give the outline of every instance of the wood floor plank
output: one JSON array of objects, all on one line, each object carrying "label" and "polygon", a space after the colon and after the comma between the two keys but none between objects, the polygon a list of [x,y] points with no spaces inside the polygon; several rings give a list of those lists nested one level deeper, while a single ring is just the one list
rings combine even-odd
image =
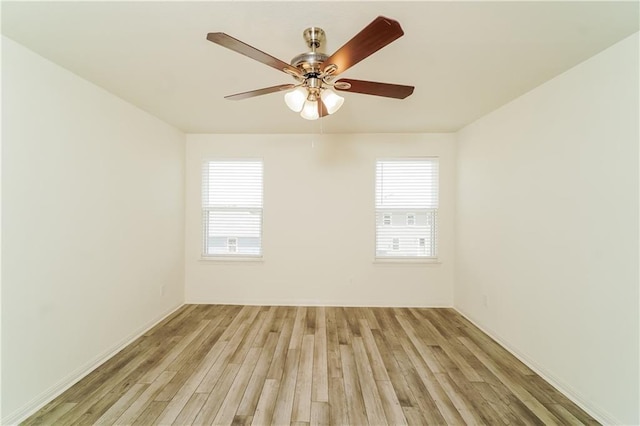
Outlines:
[{"label": "wood floor plank", "polygon": [[[171,424],[185,407],[186,404],[190,401],[198,387],[219,355],[227,343],[223,341],[217,341],[215,345],[211,348],[196,370],[191,375],[187,381],[182,386],[173,397],[161,415],[159,421],[164,424]],[[222,330],[217,330],[218,334],[222,334]]]},{"label": "wood floor plank", "polygon": [[324,402],[312,401],[311,406],[311,410],[310,425],[315,426],[330,426],[329,417],[329,406],[328,402]]},{"label": "wood floor plank", "polygon": [[[231,307],[225,307],[219,309],[220,315],[212,318],[202,320],[210,321],[205,330],[201,333],[176,357],[172,363],[167,366],[167,370],[174,371],[187,370],[196,366],[206,355],[210,348],[220,337],[225,326],[220,326],[227,317],[224,313]],[[205,310],[203,317],[206,312]]]},{"label": "wood floor plank", "polygon": [[[158,420],[158,424],[163,425],[173,424],[176,425],[191,425],[194,421],[208,397],[208,394],[197,393],[193,393],[189,399],[180,411],[174,421],[170,421],[164,420],[161,416]],[[163,413],[167,412],[166,406]]]},{"label": "wood floor plank", "polygon": [[[485,400],[495,411],[499,416],[504,424],[515,425],[534,425],[540,423],[539,419],[524,406],[516,407],[517,404],[512,403],[508,404],[496,393],[494,387],[485,382],[468,382],[471,387],[469,391]],[[518,412],[519,408],[523,408],[523,411]],[[453,378],[454,382],[457,379]]]},{"label": "wood floor plank", "polygon": [[326,340],[327,348],[327,360],[328,376],[334,378],[342,378],[342,374],[339,345],[338,330],[336,319],[336,308],[330,307],[326,309],[326,330],[327,336]]},{"label": "wood floor plank", "polygon": [[559,418],[564,425],[579,426],[584,424],[570,413],[566,408],[559,404],[549,404],[545,406],[549,409],[550,413],[551,412]]},{"label": "wood floor plank", "polygon": [[185,305],[27,419],[22,425],[192,425],[383,425],[471,424],[496,425],[598,425],[595,420],[497,343],[451,308],[396,308],[292,307],[225,305]]},{"label": "wood floor plank", "polygon": [[271,379],[266,379],[255,410],[251,424],[258,426],[271,424],[271,420],[273,417],[275,406],[279,388],[279,380]]},{"label": "wood floor plank", "polygon": [[399,367],[397,361],[384,338],[379,330],[373,330],[372,334],[386,370],[389,380],[392,384],[397,399],[401,406],[406,407],[412,407],[415,403],[413,396]]},{"label": "wood floor plank", "polygon": [[239,371],[234,380],[232,385],[228,391],[213,422],[215,424],[231,424],[234,418],[248,384],[260,355],[261,348],[257,347],[251,347],[242,365],[239,366]]},{"label": "wood floor plank", "polygon": [[[409,320],[403,316],[398,316],[397,318],[405,333],[428,367],[431,372],[436,373],[444,372],[445,370],[440,364],[436,358],[429,344],[420,337]],[[431,345],[436,345],[435,338],[430,340]]]},{"label": "wood floor plank", "polygon": [[378,388],[387,422],[390,425],[406,425],[407,421],[394,389],[393,385],[390,381],[380,380],[376,382]]},{"label": "wood floor plank", "polygon": [[327,329],[325,307],[318,307],[316,310],[316,323],[315,325],[313,363],[312,388],[312,393],[311,397],[312,401],[321,402],[328,402],[328,366]]},{"label": "wood floor plank", "polygon": [[346,402],[347,400],[345,393],[344,381],[342,377],[329,377],[329,406],[330,424],[335,425],[349,425],[349,420]]},{"label": "wood floor plank", "polygon": [[[104,370],[100,369],[96,370],[101,380],[94,381],[90,379],[88,388],[82,380],[77,387],[73,386],[70,390],[73,394],[79,389],[85,392],[83,398],[82,393],[74,395],[73,399],[79,403],[64,414],[57,422],[62,425],[83,423],[88,424],[93,423],[135,383],[145,372],[145,368],[153,364],[150,360],[161,358],[169,349],[158,343],[148,347],[143,351],[138,353],[132,358],[126,356],[119,362]],[[179,341],[179,337],[168,339],[169,344]]]},{"label": "wood floor plank", "polygon": [[260,356],[256,364],[249,382],[246,387],[236,414],[243,416],[252,416],[256,409],[257,404],[266,379],[268,370],[271,363],[278,339],[277,333],[273,332],[269,332],[263,348],[261,348]]},{"label": "wood floor plank", "polygon": [[389,381],[390,379],[388,373],[372,333],[368,320],[360,320],[362,340],[368,357],[370,362],[372,372],[374,380]]},{"label": "wood floor plank", "polygon": [[293,328],[291,336],[289,343],[289,349],[300,350],[302,342],[303,337],[306,329],[306,323],[307,307],[297,307],[296,312]]},{"label": "wood floor plank", "polygon": [[288,307],[285,312],[285,315],[278,339],[272,360],[267,373],[267,379],[280,380],[282,377],[288,348],[293,330],[293,323],[292,319],[295,314],[294,308]]},{"label": "wood floor plank", "polygon": [[424,416],[425,423],[430,424],[446,424],[445,420],[429,391],[425,386],[418,372],[413,365],[406,353],[403,349],[394,350],[394,356],[397,360],[415,402],[415,406],[419,408],[422,416]]},{"label": "wood floor plank", "polygon": [[146,408],[135,420],[132,425],[137,426],[145,426],[158,424],[155,421],[167,405],[167,401],[152,401]]},{"label": "wood floor plank", "polygon": [[338,341],[340,345],[346,345],[351,344],[351,334],[347,320],[345,314],[345,308],[335,308],[336,319],[338,336]]},{"label": "wood floor plank", "polygon": [[198,425],[211,425],[228,392],[232,385],[240,368],[240,364],[227,364],[223,371],[219,382],[209,394],[209,395],[195,419],[193,424]]},{"label": "wood floor plank", "polygon": [[185,406],[189,401],[211,369],[215,364],[226,347],[231,336],[236,332],[236,328],[241,324],[244,318],[242,315],[244,309],[237,309],[229,313],[220,323],[220,327],[217,327],[217,334],[219,334],[219,338],[215,340],[215,344],[211,347],[197,369],[183,385],[169,403],[159,418],[159,422],[163,424],[170,424],[174,422]]},{"label": "wood floor plank", "polygon": [[[202,334],[202,340],[199,339],[192,342],[193,347],[184,350],[182,354],[167,367],[167,371],[175,371],[176,374],[171,381],[155,398],[156,401],[164,401],[171,402],[190,379],[195,376],[200,378],[199,371],[203,361],[207,356],[210,349],[221,336],[222,330],[218,327],[214,327],[210,324],[211,329]],[[206,363],[209,367],[212,364]]]},{"label": "wood floor plank", "polygon": [[153,399],[155,395],[162,387],[168,383],[175,374],[175,372],[171,372],[165,371],[160,374],[140,395],[122,414],[114,423],[114,425],[127,425],[132,423],[142,412]]},{"label": "wood floor plank", "polygon": [[300,359],[300,349],[288,349],[284,370],[278,391],[278,395],[276,399],[273,416],[272,424],[289,424],[291,420],[292,411],[299,363]]},{"label": "wood floor plank", "polygon": [[59,419],[67,412],[71,409],[77,405],[77,403],[59,403],[39,416],[34,416],[27,421],[24,422],[20,425],[28,426],[48,424],[57,424]]},{"label": "wood floor plank", "polygon": [[[306,334],[303,338],[295,390],[291,419],[292,422],[310,422],[312,390],[313,368],[314,334]],[[315,318],[313,321],[315,327]]]},{"label": "wood floor plank", "polygon": [[149,385],[138,383],[135,384],[114,404],[95,422],[95,425],[111,425],[118,419]]},{"label": "wood floor plank", "polygon": [[428,393],[433,400],[443,418],[445,419],[447,424],[460,424],[464,423],[463,418],[449,397],[437,381],[432,371],[430,371],[428,366],[415,348],[411,346],[407,342],[404,349],[418,376]]},{"label": "wood floor plank", "polygon": [[[259,312],[255,307],[251,307],[246,310],[246,317],[242,317],[233,335],[226,344],[224,348],[201,382],[196,391],[200,393],[211,393],[213,389],[225,370],[231,359],[236,353],[247,336],[248,333],[251,333],[251,325]],[[247,350],[249,349],[245,346]]]},{"label": "wood floor plank", "polygon": [[460,337],[460,339],[466,347],[473,351],[483,364],[513,393],[542,421],[546,424],[558,424],[562,423],[558,419],[527,391],[514,381],[505,370],[501,369],[499,365],[486,354],[473,342],[468,338],[464,337]]},{"label": "wood floor plank", "polygon": [[233,420],[231,424],[233,426],[248,426],[252,424],[253,417],[252,416],[248,416],[236,415]]},{"label": "wood floor plank", "polygon": [[244,359],[252,346],[258,334],[262,328],[261,325],[267,315],[265,311],[258,310],[256,315],[247,320],[248,328],[240,343],[229,359],[229,363],[242,364]]},{"label": "wood floor plank", "polygon": [[418,407],[402,407],[403,413],[407,422],[408,426],[421,426],[426,424],[423,416]]},{"label": "wood floor plank", "polygon": [[277,307],[271,307],[265,311],[264,316],[261,320],[261,324],[259,329],[252,343],[252,346],[259,347],[263,347],[268,336],[271,331],[273,324],[276,318]]},{"label": "wood floor plank", "polygon": [[353,354],[353,348],[349,345],[340,345],[342,368],[344,379],[344,389],[345,393],[347,410],[350,424],[355,424],[359,425],[368,423],[362,391]]},{"label": "wood floor plank", "polygon": [[474,404],[452,384],[448,374],[442,373],[435,373],[434,375],[436,379],[445,393],[451,401],[466,424],[482,424],[487,421],[491,420],[490,424],[499,424],[500,422],[492,418],[487,419],[482,416],[477,410],[482,403],[486,403],[487,402],[478,395],[480,403],[475,404],[476,410],[474,409]]},{"label": "wood floor plank", "polygon": [[374,378],[369,358],[367,356],[362,337],[354,337],[352,343],[354,358],[359,379],[368,420],[370,424],[381,425],[387,424],[386,418],[379,393]]}]

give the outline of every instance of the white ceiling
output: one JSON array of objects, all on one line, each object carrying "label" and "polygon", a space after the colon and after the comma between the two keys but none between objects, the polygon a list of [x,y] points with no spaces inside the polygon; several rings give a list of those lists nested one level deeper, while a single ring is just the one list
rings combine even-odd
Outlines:
[{"label": "white ceiling", "polygon": [[[47,58],[188,133],[301,133],[450,132],[458,129],[639,30],[637,2],[235,2],[6,2],[2,2],[2,33]],[[208,32],[224,32],[286,62],[307,49],[301,34],[306,27],[319,26],[327,32],[327,54],[336,50],[380,14],[400,21],[406,35],[345,72],[341,77],[412,85],[416,87],[414,94],[405,100],[346,93],[344,107],[336,114],[314,122],[305,121],[285,106],[281,92],[241,101],[226,101],[222,96],[294,81],[288,75],[205,40]]]}]

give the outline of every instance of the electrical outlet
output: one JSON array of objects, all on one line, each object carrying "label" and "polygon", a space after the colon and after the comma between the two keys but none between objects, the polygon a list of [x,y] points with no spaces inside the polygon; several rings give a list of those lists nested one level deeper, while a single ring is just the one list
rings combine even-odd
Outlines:
[{"label": "electrical outlet", "polygon": [[164,296],[166,291],[166,287],[165,285],[161,285],[160,288],[160,296]]},{"label": "electrical outlet", "polygon": [[488,297],[485,293],[485,295],[483,295],[483,305],[486,309],[488,306]]}]

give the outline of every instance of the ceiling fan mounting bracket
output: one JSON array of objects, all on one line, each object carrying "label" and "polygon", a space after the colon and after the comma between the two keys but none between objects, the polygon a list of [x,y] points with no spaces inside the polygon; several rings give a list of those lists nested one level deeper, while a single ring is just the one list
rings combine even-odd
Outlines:
[{"label": "ceiling fan mounting bracket", "polygon": [[324,48],[323,43],[326,39],[324,30],[318,27],[309,27],[303,31],[303,37],[306,42],[308,47],[314,52],[324,52]]}]

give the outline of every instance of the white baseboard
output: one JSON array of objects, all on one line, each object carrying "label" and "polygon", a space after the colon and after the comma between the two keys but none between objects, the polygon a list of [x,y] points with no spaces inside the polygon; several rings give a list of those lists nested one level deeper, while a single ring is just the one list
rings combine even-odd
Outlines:
[{"label": "white baseboard", "polygon": [[469,315],[454,306],[453,309],[490,337],[537,374],[545,380],[583,410],[603,425],[620,425],[625,424],[609,413],[599,408],[593,402],[586,398],[570,386],[555,377],[534,361],[518,350],[516,348],[494,331],[481,325]]},{"label": "white baseboard", "polygon": [[138,329],[106,351],[84,365],[78,368],[19,409],[3,418],[0,423],[3,425],[16,425],[25,420],[51,401],[89,374],[120,351],[184,305],[185,304],[181,303],[179,305],[170,309]]},{"label": "white baseboard", "polygon": [[287,300],[283,299],[275,299],[271,300],[259,299],[254,300],[246,299],[239,300],[229,299],[219,300],[221,299],[199,299],[195,300],[189,299],[184,304],[199,304],[222,305],[238,305],[261,306],[297,306],[352,307],[376,307],[385,308],[389,307],[406,308],[452,308],[451,304],[441,303],[426,304],[408,303],[395,304],[357,303],[352,303],[341,301],[306,299]]}]

